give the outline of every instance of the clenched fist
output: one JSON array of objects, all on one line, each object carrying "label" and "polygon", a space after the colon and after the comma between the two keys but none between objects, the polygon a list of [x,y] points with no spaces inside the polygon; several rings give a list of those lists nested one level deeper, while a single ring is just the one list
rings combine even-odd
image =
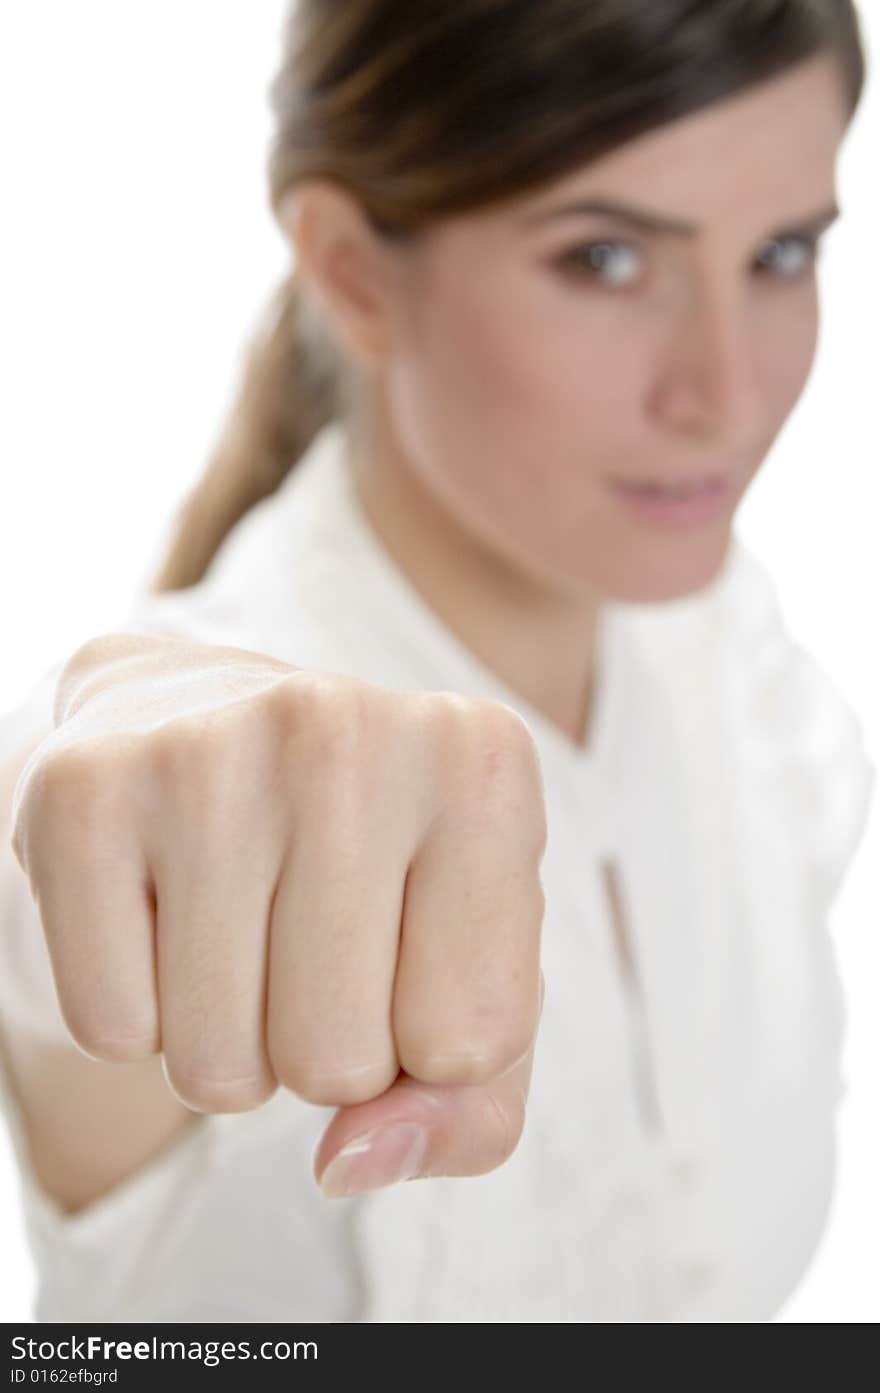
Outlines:
[{"label": "clenched fist", "polygon": [[111,662],[106,640],[93,640],[70,659],[59,686],[56,731],[37,750],[18,781],[13,806],[13,845],[39,909],[64,1021],[78,1047],[102,1061],[131,1061],[161,1053],[168,1085],[187,1106],[206,1113],[259,1108],[281,1084],[309,1102],[339,1108],[314,1152],[314,1170],[327,1194],[349,1193],[410,1175],[475,1175],[506,1161],[520,1138],[543,991],[539,957],[544,900],[539,872],[547,837],[539,756],[524,721],[506,705],[447,692],[387,691],[353,677],[305,671],[256,653],[186,641],[118,637]]}]

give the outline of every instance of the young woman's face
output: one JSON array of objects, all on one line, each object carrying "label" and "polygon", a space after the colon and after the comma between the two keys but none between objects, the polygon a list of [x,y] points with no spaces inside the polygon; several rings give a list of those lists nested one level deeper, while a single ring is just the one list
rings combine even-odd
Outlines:
[{"label": "young woman's face", "polygon": [[[386,384],[398,445],[423,485],[458,523],[537,580],[575,600],[595,597],[647,602],[679,597],[708,585],[723,562],[737,506],[804,388],[815,356],[818,312],[813,241],[834,209],[836,160],[847,122],[839,66],[825,56],[769,83],[648,134],[557,183],[492,211],[443,221],[399,261],[394,302],[398,337]],[[673,481],[719,473],[727,478],[730,491],[717,516],[681,530],[642,518],[612,487],[611,479]],[[560,212],[576,201],[618,205],[689,228],[654,230],[610,212]]]}]

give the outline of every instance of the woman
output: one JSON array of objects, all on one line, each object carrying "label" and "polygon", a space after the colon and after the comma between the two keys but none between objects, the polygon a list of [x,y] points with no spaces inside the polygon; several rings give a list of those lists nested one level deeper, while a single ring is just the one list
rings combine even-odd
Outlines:
[{"label": "woman", "polygon": [[[805,386],[817,341],[816,244],[835,214],[835,160],[863,86],[863,60],[852,6],[832,0],[641,1],[473,0],[458,5],[309,2],[293,9],[272,98],[278,126],[270,163],[271,201],[297,263],[251,356],[228,433],[182,513],[160,576],[123,628],[245,650],[312,671],[351,674],[382,689],[458,691],[508,705],[525,720],[539,754],[548,816],[541,957],[545,993],[525,1111],[499,1165],[476,1128],[445,1156],[439,1137],[383,1155],[360,1138],[390,1119],[384,1090],[336,1098],[283,1087],[259,1104],[231,1093],[213,1103],[175,1087],[199,1118],[89,1203],[66,1204],[32,1164],[39,1091],[21,1064],[24,1027],[5,1014],[7,1102],[41,1286],[38,1319],[426,1321],[768,1320],[801,1276],[821,1232],[830,1198],[842,1015],[824,917],[863,829],[873,779],[856,719],[828,678],[785,633],[770,577],[731,533],[736,508]],[[469,1075],[403,1079],[439,1109]],[[30,706],[50,732],[57,669]]]}]

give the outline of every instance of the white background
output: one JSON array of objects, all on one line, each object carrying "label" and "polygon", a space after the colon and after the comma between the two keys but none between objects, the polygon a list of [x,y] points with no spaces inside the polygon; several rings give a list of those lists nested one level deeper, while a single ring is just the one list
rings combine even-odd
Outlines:
[{"label": "white background", "polygon": [[[42,671],[96,633],[113,628],[151,572],[172,510],[200,474],[238,382],[245,337],[287,263],[287,250],[268,210],[264,165],[271,125],[265,94],[278,55],[284,0],[164,0],[122,5],[105,0],[5,0],[0,13],[0,125],[3,131],[4,222],[0,266],[0,360],[4,403],[0,421],[0,593],[3,597],[0,712],[19,702]],[[880,539],[878,533],[880,438],[877,421],[880,224],[877,172],[880,101],[873,71],[868,96],[846,145],[839,184],[845,219],[828,240],[823,269],[825,316],[820,351],[810,386],[738,514],[737,531],[771,565],[791,630],[833,674],[864,720],[871,757],[880,755]],[[834,1208],[820,1251],[780,1318],[789,1322],[876,1321],[880,1318],[880,1141],[878,988],[880,977],[880,800],[875,800],[871,822],[831,919],[850,1011],[845,1066],[850,1089],[840,1112],[840,1171]],[[35,1280],[20,1221],[17,1179],[6,1129],[0,1126],[0,1321],[31,1320]],[[863,6],[871,62],[880,56],[879,6]]]}]

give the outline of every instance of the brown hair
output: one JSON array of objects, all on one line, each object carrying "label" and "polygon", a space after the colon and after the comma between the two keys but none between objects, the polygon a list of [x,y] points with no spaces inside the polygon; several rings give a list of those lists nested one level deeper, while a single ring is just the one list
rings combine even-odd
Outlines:
[{"label": "brown hair", "polygon": [[[295,0],[284,21],[282,63],[268,90],[275,126],[268,162],[270,205],[277,218],[283,196],[309,176],[335,181],[357,198],[375,232],[390,238],[411,239],[433,221],[508,199],[568,172],[647,131],[781,73],[829,49],[839,57],[849,111],[855,112],[865,82],[865,60],[858,18],[851,0],[546,0],[344,0]],[[301,292],[295,267],[273,294],[248,343],[241,386],[203,475],[175,518],[171,545],[147,593],[181,589],[199,582],[227,534],[252,506],[275,491],[325,423],[348,414],[350,381],[346,365]]]}]

